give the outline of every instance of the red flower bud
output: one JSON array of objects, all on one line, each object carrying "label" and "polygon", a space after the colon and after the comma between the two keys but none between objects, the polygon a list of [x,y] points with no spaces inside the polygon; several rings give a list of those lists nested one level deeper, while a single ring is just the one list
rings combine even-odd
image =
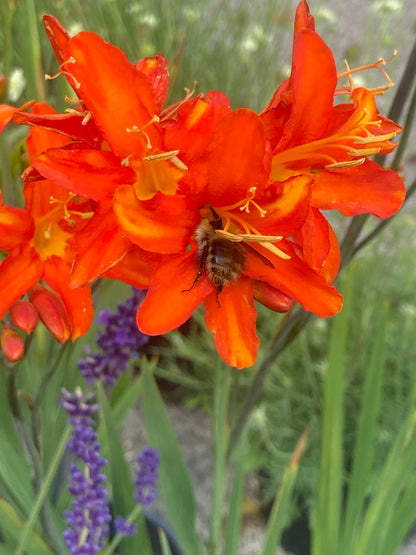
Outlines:
[{"label": "red flower bud", "polygon": [[254,298],[263,305],[276,312],[283,313],[287,312],[291,309],[293,302],[289,297],[269,284],[258,280],[252,280]]},{"label": "red flower bud", "polygon": [[71,326],[67,316],[65,307],[59,297],[55,294],[41,285],[37,284],[29,290],[28,294],[31,302],[39,313],[40,318],[53,336],[56,339],[61,343],[64,343],[70,337],[71,331]]},{"label": "red flower bud", "polygon": [[20,300],[15,302],[10,309],[10,313],[11,319],[16,326],[23,331],[28,334],[32,333],[36,327],[38,323],[39,319],[39,315],[35,307],[32,303],[24,300]]},{"label": "red flower bud", "polygon": [[15,362],[21,359],[24,355],[25,345],[23,340],[21,336],[13,329],[11,327],[5,326],[2,330],[0,338],[0,342],[1,348],[7,358],[10,362]]}]

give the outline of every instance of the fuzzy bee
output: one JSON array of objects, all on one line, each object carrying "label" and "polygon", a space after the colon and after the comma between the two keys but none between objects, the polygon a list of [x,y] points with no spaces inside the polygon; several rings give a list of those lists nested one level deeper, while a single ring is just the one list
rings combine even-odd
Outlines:
[{"label": "fuzzy bee", "polygon": [[224,287],[237,280],[243,272],[245,263],[246,255],[245,249],[248,249],[269,266],[275,267],[270,261],[249,245],[243,242],[238,242],[229,239],[221,234],[215,232],[218,230],[222,230],[223,226],[222,220],[213,208],[209,206],[213,219],[203,218],[195,231],[195,239],[197,246],[197,255],[199,266],[198,272],[190,291],[198,282],[206,270],[208,276],[217,287],[217,297]]}]

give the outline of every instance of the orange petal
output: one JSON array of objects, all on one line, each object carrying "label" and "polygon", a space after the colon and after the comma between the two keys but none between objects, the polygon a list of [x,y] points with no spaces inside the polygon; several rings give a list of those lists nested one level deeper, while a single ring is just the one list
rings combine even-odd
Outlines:
[{"label": "orange petal", "polygon": [[205,309],[205,321],[207,326],[214,335],[214,340],[217,351],[226,363],[239,369],[252,365],[256,359],[259,342],[256,332],[256,320],[257,312],[254,305],[252,284],[249,279],[242,277],[236,282],[226,286],[218,296],[214,293],[207,297],[204,303]]},{"label": "orange petal", "polygon": [[111,209],[100,206],[95,214],[88,224],[75,238],[75,248],[77,252],[70,283],[71,287],[76,288],[94,281],[103,273],[119,262],[124,256],[129,249],[131,244],[125,237],[119,226]]},{"label": "orange petal", "polygon": [[153,57],[147,57],[140,60],[135,64],[136,69],[147,77],[152,87],[155,98],[157,101],[159,110],[162,108],[166,100],[168,94],[169,82],[168,60],[162,55],[159,53]]},{"label": "orange petal", "polygon": [[306,143],[320,138],[326,130],[331,113],[337,80],[336,65],[331,51],[318,34],[307,28],[299,31],[294,40],[291,83],[294,95],[292,112],[289,120],[285,127],[284,134],[277,148],[278,151],[297,145]]},{"label": "orange petal", "polygon": [[[264,281],[273,287],[281,291],[286,295],[300,303],[307,310],[313,312],[321,317],[331,316],[337,313],[342,307],[342,297],[334,287],[329,285],[323,277],[311,268],[296,255],[295,251],[289,243],[285,241],[285,250],[292,258],[284,260],[263,249],[264,254],[274,264],[275,268],[269,267],[248,251],[246,255],[244,273],[253,279]],[[261,246],[256,249],[261,251]]]},{"label": "orange petal", "polygon": [[381,218],[386,218],[395,214],[403,204],[406,192],[405,186],[402,180],[395,171],[382,168],[375,162],[366,160],[362,165],[350,168],[322,172],[314,174],[314,182],[312,188],[312,205],[320,209],[338,209],[345,217],[363,213],[370,213]]},{"label": "orange petal", "polygon": [[[231,112],[231,107],[230,102],[226,95],[219,91],[210,91],[204,95],[201,94],[182,103],[177,110],[177,116],[175,121],[169,120],[165,127],[164,140],[166,150],[180,150],[179,157],[188,165],[197,158],[205,154],[210,143],[213,131],[221,119],[227,114]],[[165,110],[169,113],[169,107]]]},{"label": "orange petal", "polygon": [[135,175],[132,169],[121,165],[119,160],[110,152],[85,149],[63,149],[55,148],[33,157],[32,164],[44,177],[77,194],[93,200],[100,200],[104,197],[111,195],[120,183],[134,183]]},{"label": "orange petal", "polygon": [[[264,235],[273,235],[292,236],[295,230],[302,226],[308,214],[310,201],[312,180],[310,176],[299,176],[289,179],[281,184],[271,184],[266,192],[265,199],[260,205],[267,211],[266,217],[262,217],[257,210],[251,209],[249,213],[244,215],[244,220],[250,223]],[[272,202],[266,202],[269,195],[274,199]],[[277,192],[279,186],[281,190]]]},{"label": "orange petal", "polygon": [[137,322],[140,330],[149,335],[159,335],[170,331],[178,327],[188,320],[194,311],[216,288],[206,275],[203,275],[197,284],[193,285],[198,272],[198,265],[195,252],[188,252],[182,255],[172,256],[157,269],[153,274],[148,292],[137,313]]},{"label": "orange petal", "polygon": [[[250,188],[255,187],[260,191],[265,187],[268,177],[264,164],[265,150],[265,137],[263,125],[258,115],[249,109],[239,109],[225,115],[217,126],[212,136],[210,149],[205,159],[201,160],[204,166],[205,174],[201,183],[200,201],[216,206],[225,206],[240,201],[248,196]],[[193,179],[193,169],[191,165],[190,178]],[[196,172],[201,171],[196,165]]]},{"label": "orange petal", "polygon": [[71,269],[69,265],[55,257],[51,257],[45,264],[45,274],[43,279],[58,295],[65,307],[66,314],[70,323],[70,337],[73,341],[87,332],[92,324],[94,315],[91,291],[89,285],[76,289],[71,289],[69,286]]},{"label": "orange petal", "polygon": [[21,208],[14,208],[7,205],[0,205],[0,248],[1,248],[7,251],[18,245],[26,243],[33,237],[34,231],[34,225],[33,220],[28,211]]},{"label": "orange petal", "polygon": [[15,113],[22,111],[28,108],[36,102],[34,101],[30,101],[20,107],[16,107],[8,105],[0,105],[0,134],[6,126],[12,119]]},{"label": "orange petal", "polygon": [[311,208],[300,232],[303,254],[308,265],[319,271],[328,254],[330,245],[329,234],[329,224],[322,214],[317,209]]},{"label": "orange petal", "polygon": [[127,253],[120,262],[102,274],[102,277],[121,281],[130,285],[138,289],[148,289],[151,275],[156,266],[160,264],[161,260],[161,255],[144,251],[135,245],[132,245]]},{"label": "orange petal", "polygon": [[[32,109],[31,113],[23,112],[19,112],[14,115],[13,120],[15,124],[28,125],[32,127],[28,146],[30,155],[36,154],[53,147],[63,146],[73,139],[84,141],[92,145],[96,146],[99,133],[92,119],[85,123],[81,113],[78,115],[71,113],[57,114],[52,108],[45,104],[37,103]],[[46,144],[44,138],[47,140]]]},{"label": "orange petal", "polygon": [[65,59],[65,50],[68,43],[71,37],[64,27],[60,23],[54,16],[47,14],[43,16],[43,21],[45,29],[54,51],[57,59],[60,65]]},{"label": "orange petal", "polygon": [[33,285],[37,283],[42,276],[44,269],[44,265],[35,251],[32,247],[25,245],[11,250],[6,258],[1,261],[0,266],[0,321],[11,306],[27,292]]},{"label": "orange petal", "polygon": [[[147,76],[139,72],[122,51],[95,34],[87,31],[79,33],[69,41],[65,54],[67,62],[62,66],[68,81],[93,115],[95,123],[109,143],[116,154],[123,158],[134,152],[135,154],[147,152],[148,140],[154,147],[160,145],[161,139],[159,128],[156,124],[147,125],[158,112],[158,102],[151,84]],[[139,131],[145,127],[145,134]],[[135,128],[138,132],[129,132]]]},{"label": "orange petal", "polygon": [[301,0],[297,8],[295,17],[294,30],[294,36],[296,37],[299,32],[303,29],[308,28],[314,31],[315,27],[314,17],[310,13],[309,6],[305,0]]},{"label": "orange petal", "polygon": [[114,196],[114,211],[120,225],[130,240],[145,250],[162,253],[173,253],[185,250],[190,238],[200,219],[199,211],[192,208],[190,201],[185,196],[166,196],[159,192],[151,200],[139,201],[136,196],[133,188],[128,186],[120,186]]}]

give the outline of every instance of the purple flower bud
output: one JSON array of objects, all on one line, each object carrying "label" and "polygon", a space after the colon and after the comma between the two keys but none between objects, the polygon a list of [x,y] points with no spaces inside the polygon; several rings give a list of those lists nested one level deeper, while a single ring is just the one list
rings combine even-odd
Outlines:
[{"label": "purple flower bud", "polygon": [[120,516],[117,516],[114,521],[114,527],[117,533],[119,533],[123,535],[124,536],[131,536],[137,533],[137,524],[135,523],[130,523],[124,518]]}]

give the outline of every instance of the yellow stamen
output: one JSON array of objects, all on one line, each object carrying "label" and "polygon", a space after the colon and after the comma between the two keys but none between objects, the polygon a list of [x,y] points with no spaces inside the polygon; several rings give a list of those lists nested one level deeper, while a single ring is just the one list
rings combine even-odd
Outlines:
[{"label": "yellow stamen", "polygon": [[343,72],[339,72],[337,76],[340,79],[347,76],[349,82],[349,86],[340,87],[336,90],[336,94],[351,94],[356,87],[352,75],[358,72],[370,69],[379,69],[385,76],[387,80],[387,85],[377,87],[368,89],[376,95],[382,95],[385,91],[394,86],[394,83],[383,66],[390,62],[397,54],[397,50],[394,50],[393,55],[389,58],[387,60],[381,57],[376,62],[352,69],[350,67],[346,59],[344,62],[347,69]]},{"label": "yellow stamen", "polygon": [[371,135],[371,134],[367,137],[357,137],[357,139],[353,142],[356,144],[365,144],[374,142],[378,142],[387,141],[393,138],[397,135],[397,132],[392,132],[387,134],[381,135]]},{"label": "yellow stamen", "polygon": [[185,88],[186,95],[184,99],[176,103],[161,113],[161,121],[164,121],[170,118],[175,114],[176,114],[181,105],[183,105],[188,99],[192,97],[195,92],[197,84],[197,81],[194,81],[193,88],[191,89]]},{"label": "yellow stamen", "polygon": [[249,189],[250,196],[246,199],[244,199],[226,207],[223,207],[222,210],[227,211],[232,210],[238,207],[241,211],[245,211],[246,213],[250,213],[250,203],[259,211],[261,217],[265,217],[267,211],[259,206],[254,200],[256,192],[256,187],[254,186]]},{"label": "yellow stamen", "polygon": [[127,128],[126,131],[128,133],[140,133],[144,135],[147,149],[150,150],[153,148],[151,143],[150,138],[145,129],[151,125],[151,124],[160,122],[160,118],[156,115],[154,115],[142,128],[138,128],[138,126],[134,125],[130,128]]},{"label": "yellow stamen", "polygon": [[[233,242],[257,242],[259,243],[275,255],[283,259],[290,259],[291,257],[272,243],[283,240],[283,236],[263,235],[255,228],[236,215],[228,212],[222,213],[222,209],[217,209],[220,216],[226,220],[224,227],[224,229],[214,230],[217,234]],[[239,224],[248,233],[233,233],[228,230],[231,224],[231,220],[233,220]]]}]

